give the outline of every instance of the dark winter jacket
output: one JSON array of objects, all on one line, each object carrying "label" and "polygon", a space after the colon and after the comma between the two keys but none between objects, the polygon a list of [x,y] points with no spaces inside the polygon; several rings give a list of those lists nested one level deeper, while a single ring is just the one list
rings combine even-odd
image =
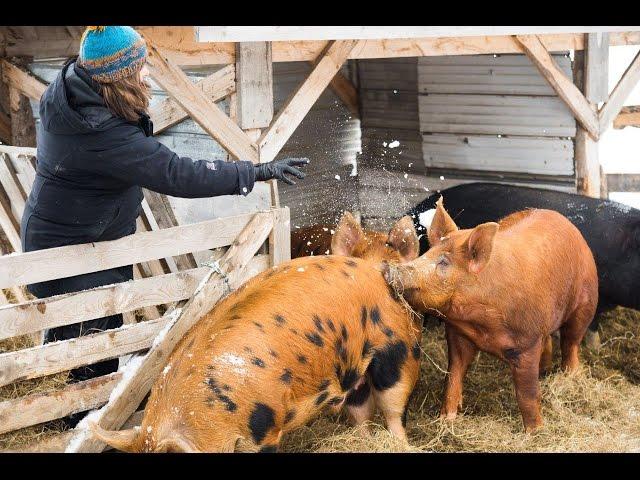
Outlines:
[{"label": "dark winter jacket", "polygon": [[190,198],[249,193],[253,187],[255,177],[253,163],[197,160],[179,156],[153,138],[151,121],[145,116],[136,124],[115,116],[107,109],[99,93],[98,87],[75,61],[69,61],[45,92],[40,103],[40,126],[37,137],[37,175],[22,218],[21,235],[24,251],[74,244],[116,239],[135,232],[135,224],[143,197],[141,187],[174,196]]}]

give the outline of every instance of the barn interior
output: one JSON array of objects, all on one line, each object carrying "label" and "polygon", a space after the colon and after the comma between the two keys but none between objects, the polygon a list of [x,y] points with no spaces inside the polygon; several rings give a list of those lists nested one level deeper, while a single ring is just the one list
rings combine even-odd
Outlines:
[{"label": "barn interior", "polygon": [[[433,193],[463,183],[482,181],[533,186],[605,198],[612,192],[639,192],[640,175],[604,173],[599,162],[598,141],[607,129],[639,127],[638,107],[624,104],[640,79],[639,53],[611,92],[607,85],[609,47],[640,45],[640,27],[331,27],[259,27],[137,27],[152,47],[153,98],[150,112],[157,138],[178,154],[196,159],[269,161],[275,158],[308,157],[307,177],[296,185],[257,184],[249,195],[187,200],[144,192],[150,206],[142,226],[150,231],[288,207],[291,229],[336,222],[345,210],[356,212],[367,229],[386,230],[409,209]],[[398,444],[378,423],[370,438],[348,427],[344,417],[326,415],[287,438],[284,451],[640,451],[640,314],[619,308],[601,327],[603,343],[599,351],[584,350],[585,369],[573,377],[557,370],[543,380],[543,413],[548,423],[540,433],[530,437],[520,433],[518,413],[507,369],[488,355],[480,355],[468,377],[465,414],[453,425],[438,420],[438,404],[446,367],[446,349],[441,325],[432,327],[423,340],[423,379],[413,398],[409,418],[410,446]],[[2,254],[19,253],[19,207],[28,192],[14,188],[23,175],[18,158],[37,158],[36,132],[39,127],[39,98],[69,56],[77,54],[83,26],[9,26],[0,28],[0,153],[3,157],[0,194]],[[56,418],[11,424],[0,431],[0,448],[15,451],[63,451],[69,438],[57,420],[69,411],[61,407]],[[65,388],[64,371],[52,375],[0,385],[0,419],[9,417],[21,402]],[[0,357],[22,349],[39,347],[23,337],[0,339]],[[212,255],[209,249],[191,252],[190,268],[199,267]],[[19,296],[4,288],[7,306],[33,301],[24,292]],[[141,278],[167,272],[162,270],[141,271]],[[92,402],[95,409],[107,401]]]}]

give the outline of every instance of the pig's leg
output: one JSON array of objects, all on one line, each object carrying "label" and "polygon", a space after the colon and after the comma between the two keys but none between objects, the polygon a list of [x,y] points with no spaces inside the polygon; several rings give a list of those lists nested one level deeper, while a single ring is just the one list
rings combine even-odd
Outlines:
[{"label": "pig's leg", "polygon": [[552,346],[552,340],[551,335],[547,335],[543,341],[543,348],[540,360],[540,374],[545,375],[551,367],[552,363],[552,355],[553,351]]},{"label": "pig's leg", "polygon": [[[358,426],[372,418],[375,408],[375,400],[371,390],[370,381],[368,378],[363,384],[348,394],[345,402],[350,419],[353,425]],[[368,433],[368,429],[364,428],[364,434]]]},{"label": "pig's leg", "polygon": [[462,408],[462,399],[463,381],[469,366],[475,358],[478,350],[474,344],[447,326],[446,331],[448,350],[448,372],[444,395],[444,400],[440,416],[448,420],[452,420],[456,418],[459,407]]},{"label": "pig's leg", "polygon": [[540,339],[535,346],[526,351],[514,354],[509,360],[514,381],[516,397],[523,420],[526,432],[530,432],[542,425],[542,420],[540,412],[540,405],[541,397],[539,383],[539,368],[544,339]]},{"label": "pig's leg", "polygon": [[560,329],[561,335],[562,369],[570,371],[575,370],[579,365],[579,347],[588,327],[593,315],[593,310],[586,306],[580,306]]}]

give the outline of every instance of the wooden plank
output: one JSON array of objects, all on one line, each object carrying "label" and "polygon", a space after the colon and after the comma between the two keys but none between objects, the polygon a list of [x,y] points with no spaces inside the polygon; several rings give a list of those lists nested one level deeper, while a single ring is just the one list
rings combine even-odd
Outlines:
[{"label": "wooden plank", "polygon": [[7,153],[10,157],[14,158],[18,156],[23,155],[29,157],[35,157],[37,153],[37,149],[33,147],[20,146],[6,145],[0,145],[0,153]]},{"label": "wooden plank", "polygon": [[609,33],[590,33],[585,36],[587,36],[587,45],[585,49],[584,82],[584,89],[585,95],[588,101],[594,104],[607,101],[608,95],[609,52]]},{"label": "wooden plank", "polygon": [[273,79],[271,42],[241,42],[236,44],[237,120],[239,126],[243,129],[251,129],[268,127],[273,117]]},{"label": "wooden plank", "polygon": [[[197,82],[196,85],[205,95],[215,102],[225,97],[235,91],[235,65],[228,65],[218,71]],[[188,113],[172,98],[168,97],[150,109],[149,113],[154,125],[154,135],[156,135],[189,117]]]},{"label": "wooden plank", "polygon": [[636,56],[622,76],[611,93],[607,102],[601,108],[598,115],[600,128],[601,132],[605,132],[611,125],[614,119],[620,112],[624,103],[631,92],[640,80],[640,51]]},{"label": "wooden plank", "polygon": [[[100,410],[93,415],[92,421],[108,430],[118,429],[135,410],[149,391],[156,378],[165,366],[169,356],[179,341],[198,320],[211,309],[222,296],[240,285],[242,281],[244,267],[269,235],[274,223],[273,212],[257,213],[218,263],[221,274],[212,270],[205,277],[192,297],[180,311],[175,311],[174,319],[154,344],[134,371],[117,387],[121,393],[113,398]],[[67,447],[66,452],[101,452],[104,448],[104,444],[88,435],[87,422],[81,422],[76,428],[76,434]]]},{"label": "wooden plank", "polygon": [[99,407],[108,401],[110,393],[122,377],[122,373],[115,372],[110,374],[102,376],[85,381],[71,384],[62,389],[53,392],[41,394],[34,394],[0,402],[0,434],[16,430],[60,418],[71,414],[89,410]]},{"label": "wooden plank", "polygon": [[291,235],[290,214],[288,206],[279,210],[276,215],[273,229],[269,237],[269,247],[270,265],[274,266],[287,261],[291,260]]},{"label": "wooden plank", "polygon": [[11,128],[10,117],[6,114],[0,110],[0,141],[8,143],[11,141]]},{"label": "wooden plank", "polygon": [[20,223],[25,206],[26,195],[21,185],[8,155],[0,152],[0,181],[7,195],[11,205],[11,210],[13,215],[16,220],[16,223]]},{"label": "wooden plank", "polygon": [[171,64],[155,46],[150,38],[146,38],[148,51],[148,63],[151,74],[156,82],[161,85],[192,118],[210,135],[222,146],[239,159],[247,160],[256,162],[258,158],[257,146],[249,140],[242,130],[225,115],[214,102],[209,98],[177,67]]},{"label": "wooden plank", "polygon": [[[155,305],[174,302],[190,298],[207,271],[207,266],[194,269],[99,287],[83,291],[49,297],[0,307],[0,340],[33,332],[42,329],[58,327]],[[266,269],[270,263],[267,255],[258,255],[250,260],[246,271],[254,274]]]},{"label": "wooden plank", "polygon": [[635,30],[640,28],[636,26],[483,26],[197,26],[196,39],[200,42],[239,42],[262,41],[304,40],[383,39],[396,39],[436,37],[459,37],[485,35],[490,36],[500,35],[551,34],[605,32],[619,32]]},{"label": "wooden plank", "polygon": [[[162,316],[160,311],[156,305],[146,305],[141,307],[144,316],[144,320],[149,320],[158,318]],[[128,310],[123,308],[123,324],[135,324],[137,321],[134,309]],[[133,267],[134,280],[144,279],[145,275],[142,266],[139,264],[134,264]],[[79,320],[70,319],[70,321],[76,322]],[[95,318],[101,318],[99,316]],[[46,302],[47,299],[43,300]]]},{"label": "wooden plank", "polygon": [[[63,453],[69,441],[73,436],[75,432],[72,430],[68,430],[61,433],[45,437],[43,440],[39,440],[24,447],[17,449],[10,449],[0,450],[0,453]],[[132,415],[122,427],[123,430],[135,427],[141,424],[144,414],[144,410],[139,410]],[[108,446],[107,450],[112,449]]]},{"label": "wooden plank", "polygon": [[4,189],[0,182],[0,226],[5,234],[15,253],[16,252],[22,252],[21,241],[19,231],[19,225],[16,220],[12,211],[11,205]]},{"label": "wooden plank", "polygon": [[356,44],[354,40],[330,42],[325,53],[314,68],[307,79],[301,84],[278,114],[267,131],[262,136],[259,141],[260,151],[260,161],[265,162],[273,160],[307,113],[338,71]]},{"label": "wooden plank", "polygon": [[[231,244],[237,235],[251,219],[252,213],[159,230],[155,232],[143,232],[128,236],[117,240],[59,247],[31,252],[0,258],[0,288],[16,285],[22,285],[108,269],[191,252],[222,247]],[[37,270],[31,267],[36,264],[40,267]]]},{"label": "wooden plank", "polygon": [[2,58],[2,70],[4,81],[8,83],[11,87],[15,88],[27,97],[39,102],[42,95],[48,86],[36,78],[36,77],[20,68],[16,65]]},{"label": "wooden plank", "polygon": [[567,105],[576,118],[596,141],[599,136],[599,128],[597,116],[589,103],[581,92],[559,68],[538,37],[534,35],[524,36],[519,36],[513,37],[522,47],[524,52],[533,62],[537,66],[541,73]]},{"label": "wooden plank", "polygon": [[16,381],[40,377],[64,371],[84,365],[89,365],[100,361],[119,357],[130,353],[148,349],[156,336],[172,319],[166,315],[161,318],[108,330],[101,332],[72,339],[48,343],[44,345],[0,354],[0,387]]},{"label": "wooden plank", "polygon": [[640,192],[640,174],[626,173],[608,173],[606,176],[609,192]]},{"label": "wooden plank", "polygon": [[[340,99],[343,103],[356,118],[360,117],[359,107],[358,92],[356,88],[349,78],[348,78],[339,70],[330,82],[329,86]],[[308,63],[314,68],[322,57],[322,55]]]},{"label": "wooden plank", "polygon": [[[179,225],[171,206],[166,196],[162,194],[145,189],[143,189],[143,193],[151,211],[160,228],[171,228]],[[195,259],[191,253],[186,254],[173,257],[178,270],[188,270],[197,266]]]},{"label": "wooden plank", "polygon": [[626,107],[622,107],[620,113],[619,113],[614,120],[613,125],[614,129],[621,129],[627,126],[640,127],[640,106],[630,106]]}]

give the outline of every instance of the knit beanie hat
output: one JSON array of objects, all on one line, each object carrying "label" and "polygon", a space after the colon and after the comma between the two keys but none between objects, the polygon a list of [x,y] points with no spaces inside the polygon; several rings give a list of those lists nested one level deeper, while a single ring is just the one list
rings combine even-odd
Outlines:
[{"label": "knit beanie hat", "polygon": [[78,64],[86,70],[92,79],[100,83],[112,83],[129,76],[139,71],[146,61],[147,51],[144,39],[131,26],[88,26],[82,36]]}]

